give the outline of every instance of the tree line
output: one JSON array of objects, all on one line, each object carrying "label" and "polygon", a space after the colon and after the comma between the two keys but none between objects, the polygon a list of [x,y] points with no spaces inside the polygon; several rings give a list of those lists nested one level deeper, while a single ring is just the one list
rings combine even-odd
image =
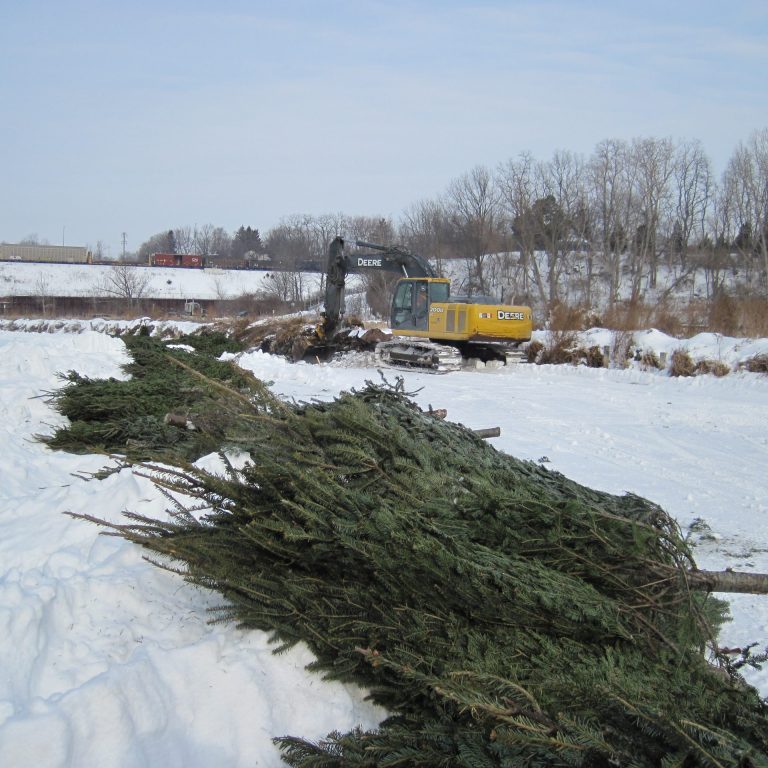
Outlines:
[{"label": "tree line", "polygon": [[249,254],[259,255],[265,253],[259,230],[248,226],[241,226],[231,237],[222,227],[208,224],[198,227],[186,226],[162,232],[152,236],[140,246],[136,254],[136,259],[146,264],[153,253],[181,254],[199,254],[213,260],[217,259],[223,262],[242,260]]},{"label": "tree line", "polygon": [[[539,161],[526,152],[491,169],[480,165],[451,182],[442,196],[415,204],[404,215],[400,226],[408,241],[437,260],[461,255],[468,263],[468,272],[478,292],[486,292],[498,279],[493,270],[507,270],[506,279],[520,296],[550,307],[573,300],[589,305],[599,298],[611,304],[621,299],[637,302],[646,291],[660,293],[659,273],[665,273],[664,291],[677,290],[696,270],[704,274],[706,298],[715,298],[735,276],[744,291],[768,295],[768,129],[757,131],[733,153],[720,180],[714,177],[711,162],[699,142],[649,138],[601,141],[588,159],[568,151],[557,151],[549,161]],[[496,254],[509,254],[513,257],[500,264]]]},{"label": "tree line", "polygon": [[238,259],[248,252],[266,253],[287,271],[315,263],[321,268],[328,245],[336,235],[382,243],[400,243],[432,260],[441,271],[457,260],[463,261],[464,293],[504,293],[507,298],[551,308],[562,303],[610,305],[677,291],[695,274],[701,277],[702,298],[715,299],[734,283],[744,295],[768,297],[768,128],[757,131],[734,150],[721,177],[716,179],[711,162],[699,141],[646,138],[602,140],[588,157],[564,150],[543,161],[526,152],[490,168],[481,164],[451,181],[440,195],[411,204],[396,222],[385,217],[336,214],[288,216],[266,233],[263,242],[257,229],[241,227],[231,237],[220,227],[183,228],[156,235],[140,247],[139,257],[161,249]]}]

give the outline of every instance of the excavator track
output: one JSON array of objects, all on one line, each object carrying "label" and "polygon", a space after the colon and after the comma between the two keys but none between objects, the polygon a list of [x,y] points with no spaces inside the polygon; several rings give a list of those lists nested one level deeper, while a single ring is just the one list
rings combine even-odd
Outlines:
[{"label": "excavator track", "polygon": [[520,348],[519,347],[511,349],[505,351],[505,364],[508,365],[526,363],[527,361],[526,353]]},{"label": "excavator track", "polygon": [[482,367],[493,364],[502,366],[523,363],[527,360],[525,354],[519,347],[487,347],[483,349],[463,349],[464,355],[459,348],[419,339],[400,338],[396,340],[378,342],[375,351],[377,364],[395,368],[417,370],[434,373],[447,373],[452,371],[467,370],[479,365]]},{"label": "excavator track", "polygon": [[391,367],[403,369],[417,370],[434,373],[445,373],[461,370],[463,366],[463,359],[461,353],[455,348],[448,345],[442,345],[420,340],[403,340],[384,341],[377,344],[375,352],[377,363]]}]

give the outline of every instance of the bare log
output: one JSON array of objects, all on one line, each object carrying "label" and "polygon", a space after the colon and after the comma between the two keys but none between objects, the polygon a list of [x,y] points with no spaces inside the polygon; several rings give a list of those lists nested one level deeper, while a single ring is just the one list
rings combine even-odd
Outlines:
[{"label": "bare log", "polygon": [[187,428],[188,420],[186,415],[177,413],[170,412],[165,415],[164,419],[164,423],[169,425],[183,428]]},{"label": "bare log", "polygon": [[489,428],[473,430],[474,434],[481,438],[485,439],[500,436],[500,427],[492,427],[494,428]]},{"label": "bare log", "polygon": [[768,594],[768,574],[739,572],[727,569],[723,571],[712,571],[692,570],[687,573],[687,577],[692,588],[698,590],[722,593]]}]

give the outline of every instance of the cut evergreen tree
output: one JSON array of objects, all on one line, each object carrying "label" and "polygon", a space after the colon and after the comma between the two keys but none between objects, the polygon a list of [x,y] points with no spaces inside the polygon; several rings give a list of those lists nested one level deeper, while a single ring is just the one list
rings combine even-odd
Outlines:
[{"label": "cut evergreen tree", "polygon": [[71,422],[42,439],[50,447],[77,453],[88,452],[123,453],[136,460],[165,457],[171,460],[190,460],[219,449],[226,438],[231,440],[253,414],[255,399],[278,406],[278,400],[270,396],[265,385],[246,371],[216,358],[223,353],[241,351],[242,347],[222,333],[207,332],[164,341],[151,337],[146,327],[136,334],[127,333],[122,336],[132,360],[123,368],[130,377],[126,380],[89,378],[72,371],[62,375],[65,385],[49,396],[53,406]]},{"label": "cut evergreen tree", "polygon": [[[211,439],[224,448],[231,439],[251,456],[246,466],[219,477],[181,462],[191,456],[189,444],[177,459],[178,471],[147,462],[140,466],[175,504],[169,522],[129,514],[125,525],[110,525],[87,514],[77,514],[147,548],[161,565],[177,569],[189,582],[221,592],[227,604],[216,619],[270,632],[280,649],[304,641],[318,658],[313,667],[328,677],[359,683],[391,714],[376,731],[333,734],[317,745],[296,735],[277,738],[286,761],[292,766],[768,766],[768,708],[715,645],[726,604],[691,586],[694,560],[674,521],[661,508],[635,495],[617,496],[588,489],[542,467],[498,452],[463,426],[442,421],[419,409],[400,387],[368,385],[328,403],[286,404],[252,381],[236,390],[186,365],[178,369],[198,383],[201,398],[220,399],[225,417],[209,419]],[[152,352],[171,371],[161,347]],[[189,510],[178,498],[194,499]]]}]

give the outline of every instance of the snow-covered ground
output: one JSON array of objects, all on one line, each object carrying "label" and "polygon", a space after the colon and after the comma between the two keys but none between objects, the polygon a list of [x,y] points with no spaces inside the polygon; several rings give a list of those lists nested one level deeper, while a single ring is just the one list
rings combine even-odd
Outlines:
[{"label": "snow-covered ground", "polygon": [[[137,280],[147,281],[141,296],[152,299],[176,299],[221,300],[232,299],[259,291],[273,289],[272,273],[267,271],[146,267],[130,267],[135,273]],[[114,295],[114,285],[109,280],[114,273],[115,267],[106,265],[44,264],[16,262],[0,262],[0,296],[37,296],[86,297]],[[319,290],[320,274],[306,274],[308,292]]]},{"label": "snow-covered ground", "polygon": [[[58,386],[57,372],[73,369],[90,376],[120,376],[119,365],[126,360],[122,343],[88,323],[69,324],[48,333],[0,331],[0,438],[4,447],[0,481],[0,765],[43,768],[93,765],[137,768],[279,766],[281,761],[270,737],[288,734],[316,738],[357,725],[374,726],[383,714],[364,702],[364,692],[307,674],[303,668],[310,658],[306,649],[273,656],[265,635],[207,623],[207,609],[219,599],[144,561],[139,548],[118,538],[101,536],[93,525],[63,515],[68,509],[119,521],[123,509],[160,517],[167,504],[151,484],[125,470],[102,481],[80,479],[107,464],[106,458],[52,452],[33,439],[62,421],[41,396]],[[768,376],[737,371],[725,377],[670,378],[665,372],[522,365],[438,375],[404,373],[405,386],[422,406],[447,407],[449,418],[473,428],[502,427],[493,445],[516,456],[542,462],[584,484],[616,493],[632,491],[660,503],[686,530],[696,521],[695,552],[700,567],[768,572]],[[358,356],[330,365],[293,364],[255,351],[241,355],[238,362],[272,384],[275,392],[301,400],[325,399],[380,376]],[[731,363],[768,349],[768,340],[732,340],[703,335],[684,343],[654,332],[635,335],[639,345],[660,352],[687,345],[699,356]],[[729,596],[734,618],[721,635],[723,645],[768,644],[768,596]],[[764,696],[768,696],[768,670],[748,674]],[[595,331],[589,338],[601,346],[605,333]]]}]

